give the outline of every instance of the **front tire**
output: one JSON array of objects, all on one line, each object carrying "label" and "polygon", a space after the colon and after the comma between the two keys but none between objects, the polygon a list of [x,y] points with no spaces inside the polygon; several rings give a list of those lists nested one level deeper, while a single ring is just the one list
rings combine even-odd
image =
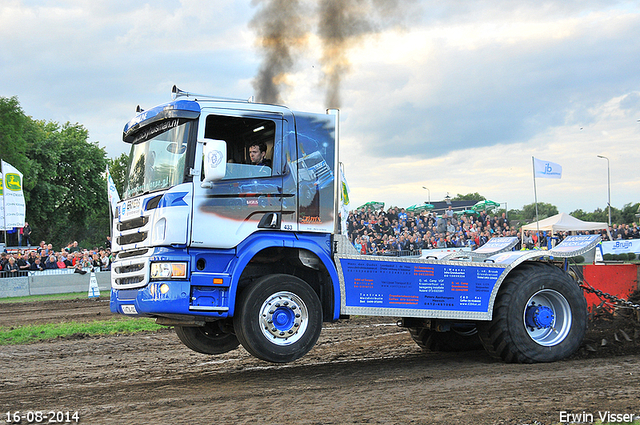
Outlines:
[{"label": "front tire", "polygon": [[240,295],[238,302],[238,309],[234,317],[234,328],[240,342],[249,353],[263,360],[276,363],[291,362],[303,356],[314,346],[320,334],[322,326],[322,307],[316,292],[304,281],[294,276],[279,274],[262,277]]},{"label": "front tire", "polygon": [[236,336],[223,326],[223,322],[219,320],[214,322],[208,322],[203,327],[187,326],[175,326],[175,331],[182,343],[192,350],[205,354],[222,354],[232,350],[238,347],[239,342]]},{"label": "front tire", "polygon": [[532,263],[523,265],[511,272],[500,289],[495,302],[492,322],[478,323],[479,337],[489,353],[511,363],[553,362],[568,357],[579,348],[586,332],[587,322],[586,300],[579,286],[565,273],[553,265],[541,263]]}]

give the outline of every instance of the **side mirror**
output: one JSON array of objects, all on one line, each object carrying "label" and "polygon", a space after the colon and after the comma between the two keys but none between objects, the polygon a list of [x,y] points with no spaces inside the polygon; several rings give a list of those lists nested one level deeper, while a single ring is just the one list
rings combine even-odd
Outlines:
[{"label": "side mirror", "polygon": [[204,179],[203,186],[210,186],[210,183],[221,179],[226,175],[227,150],[226,142],[222,140],[205,139],[201,141],[203,144],[204,166]]}]

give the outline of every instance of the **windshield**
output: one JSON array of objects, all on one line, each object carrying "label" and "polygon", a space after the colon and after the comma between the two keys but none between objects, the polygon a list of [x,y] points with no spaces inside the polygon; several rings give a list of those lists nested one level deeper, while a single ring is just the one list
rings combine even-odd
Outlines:
[{"label": "windshield", "polygon": [[168,188],[184,182],[184,175],[186,154],[190,131],[193,121],[187,121],[180,119],[171,119],[159,123],[155,123],[147,128],[143,128],[132,145],[129,157],[129,171],[125,185],[124,200],[142,194]]}]

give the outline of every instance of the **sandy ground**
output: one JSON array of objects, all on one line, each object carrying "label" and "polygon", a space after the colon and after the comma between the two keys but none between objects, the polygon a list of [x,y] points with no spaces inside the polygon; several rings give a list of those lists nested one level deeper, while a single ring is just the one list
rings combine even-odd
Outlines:
[{"label": "sandy ground", "polygon": [[[317,346],[302,359],[287,365],[275,365],[254,359],[242,347],[221,356],[209,356],[193,352],[181,344],[172,329],[151,333],[97,337],[78,335],[49,342],[0,347],[0,420],[7,421],[6,411],[78,412],[80,423],[89,424],[397,424],[552,424],[571,421],[569,414],[587,414],[586,419],[573,422],[593,423],[606,413],[640,415],[640,325],[636,321],[602,316],[594,320],[583,347],[569,360],[548,364],[522,365],[505,364],[491,358],[483,351],[464,353],[442,353],[422,352],[405,330],[397,327],[391,318],[355,318],[325,325]],[[0,304],[0,326],[16,326],[32,323],[102,320],[111,316],[107,299],[10,304]]]}]

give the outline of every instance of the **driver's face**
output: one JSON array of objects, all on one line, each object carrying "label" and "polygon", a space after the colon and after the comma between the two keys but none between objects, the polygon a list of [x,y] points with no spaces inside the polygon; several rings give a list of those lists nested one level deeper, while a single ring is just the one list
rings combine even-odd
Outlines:
[{"label": "driver's face", "polygon": [[258,146],[251,146],[249,150],[249,152],[250,158],[252,163],[257,164],[264,158],[265,154],[265,153],[261,152]]}]

